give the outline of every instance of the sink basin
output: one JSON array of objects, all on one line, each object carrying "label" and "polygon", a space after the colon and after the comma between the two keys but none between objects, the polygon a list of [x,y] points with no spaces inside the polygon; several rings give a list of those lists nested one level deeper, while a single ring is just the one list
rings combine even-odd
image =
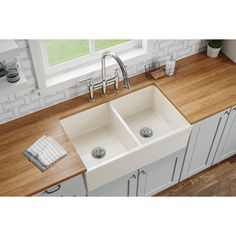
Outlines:
[{"label": "sink basin", "polygon": [[117,99],[71,116],[62,120],[61,123],[77,152],[80,156],[86,167],[87,171],[84,175],[87,190],[91,191],[101,186],[153,162],[186,147],[191,130],[191,126],[178,111],[160,91],[154,86],[150,86]]},{"label": "sink basin", "polygon": [[[111,102],[111,105],[114,107],[124,120],[137,138],[141,143],[146,143],[161,137],[172,133],[179,129],[189,124],[186,121],[175,108],[166,98],[162,93],[153,86],[147,88],[131,94]],[[152,136],[146,137],[149,135],[141,135],[144,127],[144,132],[150,130]]]},{"label": "sink basin", "polygon": [[[103,104],[92,109],[76,114],[60,121],[70,139],[77,152],[80,156],[88,170],[93,167],[125,152],[137,146],[137,142],[133,136],[125,127],[121,120],[117,117],[115,113],[109,104]],[[105,152],[105,156],[102,158],[98,157],[94,157],[92,151],[97,148],[102,148]]]}]

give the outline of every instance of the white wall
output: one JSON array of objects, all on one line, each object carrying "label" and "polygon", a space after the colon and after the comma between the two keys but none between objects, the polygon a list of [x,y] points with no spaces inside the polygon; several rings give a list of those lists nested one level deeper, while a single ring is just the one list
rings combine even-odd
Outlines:
[{"label": "white wall", "polygon": [[236,63],[236,40],[223,40],[222,48],[222,52],[233,61]]},{"label": "white wall", "polygon": [[[50,95],[42,96],[32,92],[35,87],[36,82],[34,68],[32,62],[31,55],[28,44],[28,40],[16,40],[17,43],[20,49],[20,54],[18,59],[22,62],[23,71],[28,81],[29,85],[29,89],[24,90],[11,94],[2,97],[0,93],[0,124],[2,124],[45,108],[62,102],[69,99],[79,96],[85,93],[87,93],[88,89],[86,85],[80,86],[78,87],[74,86],[63,90],[52,92]],[[159,57],[159,60],[167,59],[170,55],[174,55],[177,60],[197,53],[206,49],[206,40],[151,40],[152,44],[151,47],[153,51],[154,55]],[[131,67],[128,68],[128,75],[130,76],[138,74],[144,72],[144,65],[151,61],[141,61]],[[99,76],[99,74],[92,76]]]}]

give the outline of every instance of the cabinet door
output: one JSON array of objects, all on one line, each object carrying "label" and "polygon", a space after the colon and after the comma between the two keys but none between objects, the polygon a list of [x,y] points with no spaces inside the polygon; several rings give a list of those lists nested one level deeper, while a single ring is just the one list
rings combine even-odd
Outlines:
[{"label": "cabinet door", "polygon": [[56,185],[40,193],[35,195],[36,196],[44,196],[48,197],[55,196],[62,196],[60,197],[67,196],[86,196],[86,191],[84,183],[83,176],[81,175],[72,178],[66,181]]},{"label": "cabinet door", "polygon": [[137,171],[131,173],[130,174],[120,178],[110,183],[104,185],[93,191],[87,193],[87,196],[136,196],[137,182]]},{"label": "cabinet door", "polygon": [[205,169],[211,165],[215,155],[216,150],[226,123],[228,118],[228,114],[229,110],[219,113],[204,120],[194,125],[191,133],[186,153],[185,157],[184,164],[181,176],[181,180],[191,176]]},{"label": "cabinet door", "polygon": [[223,133],[222,136],[221,141],[218,147],[213,164],[217,163],[235,154],[236,154],[236,107],[233,107],[229,115],[229,117]]},{"label": "cabinet door", "polygon": [[175,184],[179,181],[181,169],[184,157],[185,149],[183,149],[159,160],[139,170],[138,175],[138,196],[150,196],[155,194]]}]

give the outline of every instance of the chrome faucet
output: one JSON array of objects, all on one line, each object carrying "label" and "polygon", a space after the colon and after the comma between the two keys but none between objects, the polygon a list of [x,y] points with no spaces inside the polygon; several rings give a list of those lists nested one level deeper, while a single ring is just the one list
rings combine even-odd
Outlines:
[{"label": "chrome faucet", "polygon": [[107,51],[103,53],[101,60],[101,66],[102,64],[101,73],[101,82],[95,83],[94,84],[92,80],[91,79],[88,85],[89,89],[90,99],[88,100],[93,101],[94,101],[94,90],[97,89],[101,88],[102,90],[102,96],[107,96],[107,85],[114,83],[114,92],[119,92],[119,74],[116,69],[115,76],[109,79],[106,78],[106,74],[105,59],[108,55],[109,56],[115,59],[119,66],[121,70],[123,78],[124,86],[125,89],[129,89],[132,87],[131,86],[128,79],[127,71],[126,67],[118,56],[118,55],[112,52],[108,51]]},{"label": "chrome faucet", "polygon": [[102,67],[102,72],[101,70],[102,76],[102,82],[103,86],[102,93],[103,96],[106,96],[106,80],[107,82],[106,76],[105,59],[108,55],[109,56],[115,59],[118,64],[119,65],[122,72],[123,80],[124,84],[124,88],[126,89],[130,89],[131,87],[131,86],[128,79],[127,71],[125,66],[121,60],[118,56],[118,55],[113,52],[107,51],[103,53],[101,61]]}]

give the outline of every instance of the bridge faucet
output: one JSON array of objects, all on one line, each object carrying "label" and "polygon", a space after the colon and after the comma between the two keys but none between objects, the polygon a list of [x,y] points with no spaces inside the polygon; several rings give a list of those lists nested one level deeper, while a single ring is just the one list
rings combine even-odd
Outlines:
[{"label": "bridge faucet", "polygon": [[123,80],[124,84],[124,88],[126,89],[130,89],[131,87],[130,83],[128,79],[127,70],[125,66],[121,60],[118,56],[118,55],[113,52],[109,51],[107,51],[103,53],[101,60],[102,67],[101,71],[102,75],[101,74],[102,80],[102,95],[105,96],[107,95],[107,81],[106,76],[105,59],[108,55],[109,56],[115,59],[118,64],[119,65],[122,72]]}]

